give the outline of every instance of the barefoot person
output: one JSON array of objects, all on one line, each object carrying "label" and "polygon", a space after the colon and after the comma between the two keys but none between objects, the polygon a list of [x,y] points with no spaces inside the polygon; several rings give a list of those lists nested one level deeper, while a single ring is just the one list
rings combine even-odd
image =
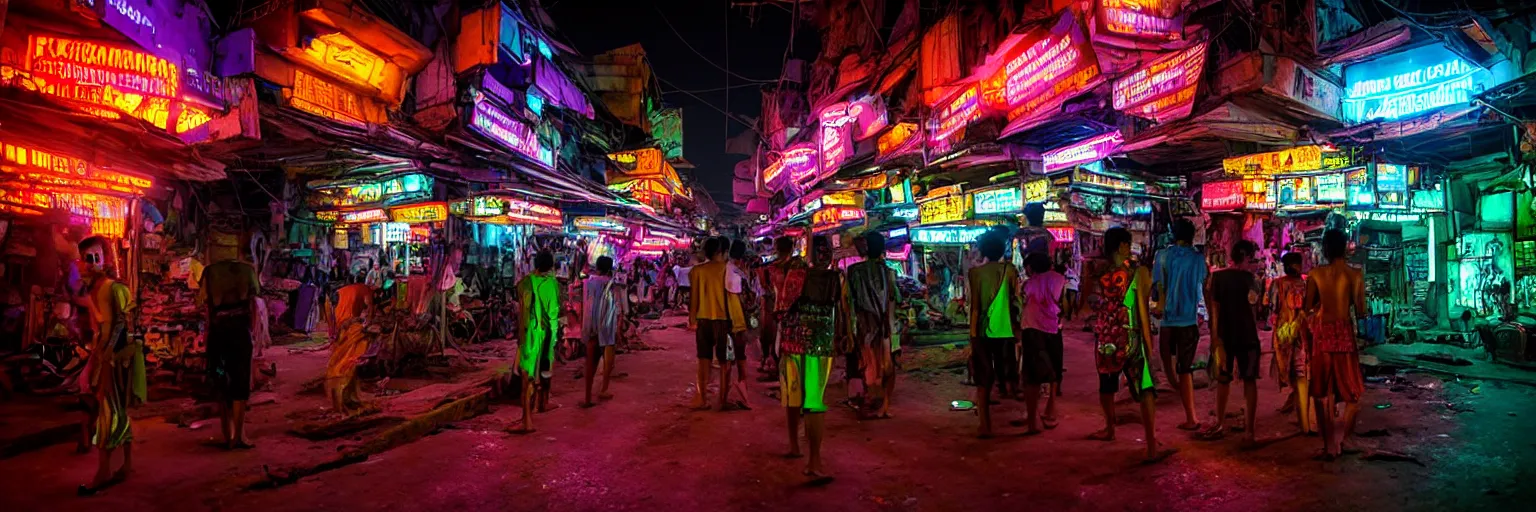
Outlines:
[{"label": "barefoot person", "polygon": [[991,394],[994,381],[1004,381],[1003,389],[1005,396],[1016,387],[1017,360],[1012,351],[1022,334],[1022,330],[1018,323],[1018,304],[1019,276],[1012,264],[1003,261],[1005,239],[989,232],[979,239],[980,252],[986,263],[968,270],[970,323],[972,346],[971,360],[978,397],[977,402],[980,420],[978,437],[991,438]]},{"label": "barefoot person", "polygon": [[849,320],[842,275],[830,268],[833,259],[830,241],[822,236],[815,236],[811,245],[812,268],[790,268],[776,293],[775,312],[780,315],[781,351],[780,374],[781,400],[786,409],[789,432],[790,458],[800,458],[799,429],[803,417],[810,454],[804,474],[812,479],[813,484],[831,481],[821,458],[826,408],[825,391],[831,375],[834,357],[849,352],[852,348],[851,336],[847,332]]},{"label": "barefoot person", "polygon": [[[91,483],[78,488],[79,495],[90,495],[105,487],[122,482],[132,472],[132,451],[133,433],[128,407],[145,401],[147,386],[142,346],[129,335],[129,313],[134,307],[130,289],[108,276],[104,266],[108,245],[101,237],[91,237],[82,241],[78,246],[86,266],[83,304],[89,312],[92,331],[86,384],[89,388],[89,409],[93,412],[92,443],[98,451],[98,469]],[[123,463],[115,473],[110,470],[112,453],[122,447]]]},{"label": "barefoot person", "polygon": [[209,247],[210,259],[217,261],[203,269],[200,292],[208,313],[207,354],[208,379],[220,404],[223,441],[229,449],[252,447],[244,432],[244,418],[252,384],[253,346],[252,332],[256,319],[254,299],[259,292],[259,281],[254,267],[238,258],[241,252],[234,236],[215,236]]},{"label": "barefoot person", "polygon": [[512,432],[519,433],[534,432],[533,417],[535,406],[540,413],[549,411],[548,397],[552,374],[551,369],[561,307],[560,301],[561,287],[553,272],[555,266],[553,255],[546,250],[538,253],[535,258],[535,272],[524,277],[516,286],[520,304],[521,314],[520,324],[523,334],[519,348],[519,371],[523,377],[523,391],[522,395],[523,415],[522,425]]},{"label": "barefoot person", "polygon": [[594,405],[592,390],[598,367],[599,358],[603,363],[603,376],[598,398],[606,400],[613,397],[608,391],[615,356],[618,325],[618,311],[613,274],[613,258],[601,255],[596,262],[596,272],[583,282],[582,321],[587,353],[584,375],[585,385],[585,397],[581,407],[590,407]]},{"label": "barefoot person", "polygon": [[[1021,369],[1027,413],[1025,420],[1029,433],[1038,433],[1042,427],[1049,429],[1056,427],[1055,398],[1060,382],[1060,362],[1063,356],[1063,342],[1060,328],[1065,278],[1053,270],[1048,255],[1032,253],[1024,259],[1030,275],[1024,285],[1021,300],[1024,306],[1021,321],[1024,329],[1020,352]],[[1043,417],[1037,416],[1042,385],[1048,386],[1047,403]]]},{"label": "barefoot person", "polygon": [[1251,446],[1255,441],[1255,422],[1257,407],[1257,383],[1261,353],[1254,308],[1262,294],[1262,281],[1248,270],[1259,247],[1249,240],[1238,240],[1231,248],[1229,267],[1212,274],[1207,295],[1210,311],[1212,352],[1217,374],[1217,400],[1215,421],[1196,436],[1201,439],[1214,440],[1224,436],[1224,428],[1231,383],[1234,378],[1242,380],[1245,409],[1243,444]]},{"label": "barefoot person", "polygon": [[[1368,314],[1361,271],[1349,266],[1346,257],[1348,238],[1342,230],[1330,229],[1323,235],[1323,249],[1328,265],[1313,269],[1307,281],[1305,308],[1312,316],[1311,332],[1313,345],[1310,359],[1311,395],[1319,406],[1317,419],[1324,441],[1324,458],[1337,457],[1342,451],[1342,445],[1354,428],[1364,383],[1355,342],[1355,322]],[[1342,422],[1336,415],[1337,401],[1346,404]]]},{"label": "barefoot person", "polygon": [[360,408],[361,401],[358,395],[358,382],[356,370],[368,348],[369,342],[366,330],[374,304],[374,290],[368,285],[357,281],[354,275],[353,282],[338,289],[331,336],[331,354],[326,368],[325,381],[325,390],[335,412],[348,417]]},{"label": "barefoot person", "polygon": [[727,237],[719,237],[722,247],[728,247],[727,272],[725,286],[728,298],[728,313],[732,326],[730,337],[730,350],[727,355],[731,366],[736,373],[733,389],[737,397],[731,402],[742,409],[751,410],[747,385],[746,365],[749,358],[748,351],[749,341],[757,334],[750,327],[748,320],[752,314],[752,307],[755,307],[757,294],[754,283],[748,276],[746,256],[746,243],[741,240],[730,241]]},{"label": "barefoot person", "polygon": [[863,371],[863,380],[870,391],[879,390],[879,411],[868,411],[867,417],[890,418],[889,409],[895,385],[895,367],[893,342],[896,304],[901,300],[896,274],[885,262],[885,237],[877,231],[864,235],[867,256],[865,260],[849,266],[847,282],[852,309],[852,329],[854,334],[855,350],[859,357],[859,366]]},{"label": "barefoot person", "polygon": [[1281,257],[1285,276],[1276,280],[1271,287],[1270,302],[1276,313],[1276,327],[1273,338],[1273,370],[1282,388],[1289,386],[1290,392],[1280,412],[1285,413],[1294,408],[1301,433],[1307,436],[1316,432],[1313,403],[1309,395],[1308,366],[1307,356],[1310,351],[1302,336],[1303,308],[1307,281],[1301,276],[1302,257],[1300,253],[1290,252]]},{"label": "barefoot person", "polygon": [[720,364],[720,394],[715,410],[723,410],[730,387],[730,366],[728,362],[727,346],[732,328],[725,285],[727,270],[725,260],[727,247],[721,247],[719,238],[709,238],[704,245],[705,262],[690,268],[686,281],[690,284],[688,313],[691,323],[696,329],[697,380],[696,393],[691,405],[696,409],[705,408],[712,359]]},{"label": "barefoot person", "polygon": [[1176,244],[1162,251],[1156,256],[1153,271],[1153,284],[1156,288],[1157,304],[1163,315],[1159,344],[1164,374],[1176,391],[1184,408],[1185,421],[1177,426],[1182,430],[1197,430],[1199,426],[1195,413],[1193,386],[1193,365],[1200,336],[1197,312],[1208,275],[1208,269],[1204,257],[1191,246],[1195,232],[1194,224],[1190,220],[1180,218],[1171,226]]},{"label": "barefoot person", "polygon": [[1140,403],[1146,442],[1145,460],[1151,463],[1165,458],[1174,451],[1160,448],[1155,435],[1155,389],[1147,359],[1150,349],[1150,328],[1147,299],[1150,294],[1150,277],[1145,266],[1131,266],[1131,234],[1123,228],[1112,228],[1104,234],[1102,255],[1108,260],[1097,280],[1099,293],[1096,298],[1095,315],[1093,322],[1100,403],[1106,422],[1104,429],[1089,436],[1093,440],[1111,441],[1115,439],[1114,396],[1123,377],[1132,396]]},{"label": "barefoot person", "polygon": [[763,291],[763,305],[768,311],[762,317],[759,341],[761,345],[763,359],[760,365],[760,371],[777,373],[777,367],[779,360],[777,315],[771,311],[777,300],[776,293],[788,271],[806,267],[804,260],[793,255],[794,239],[787,236],[782,236],[774,240],[775,260],[762,267],[760,281]]}]

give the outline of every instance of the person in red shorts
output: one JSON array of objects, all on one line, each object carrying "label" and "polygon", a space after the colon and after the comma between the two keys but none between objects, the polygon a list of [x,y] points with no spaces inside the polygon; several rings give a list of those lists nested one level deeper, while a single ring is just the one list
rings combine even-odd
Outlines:
[{"label": "person in red shorts", "polygon": [[[1317,402],[1317,419],[1324,442],[1323,458],[1331,459],[1341,454],[1343,443],[1353,429],[1359,410],[1359,401],[1364,385],[1355,338],[1355,322],[1367,316],[1368,310],[1365,300],[1362,272],[1348,265],[1346,257],[1348,239],[1344,232],[1331,228],[1323,236],[1323,251],[1329,263],[1312,271],[1307,282],[1305,307],[1312,315],[1311,333],[1313,337],[1312,352],[1310,359],[1311,395]],[[1346,404],[1341,422],[1337,414],[1337,402]]]}]

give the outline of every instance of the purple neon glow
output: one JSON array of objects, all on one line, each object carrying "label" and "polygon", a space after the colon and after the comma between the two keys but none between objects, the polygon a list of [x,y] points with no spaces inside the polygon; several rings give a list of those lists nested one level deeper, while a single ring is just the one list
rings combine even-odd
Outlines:
[{"label": "purple neon glow", "polygon": [[484,100],[474,103],[470,125],[472,130],[493,140],[549,168],[554,168],[553,153],[542,147],[532,129],[526,124],[512,118]]},{"label": "purple neon glow", "polygon": [[1046,173],[1102,159],[1112,155],[1119,150],[1124,141],[1122,134],[1118,129],[1069,146],[1045,152],[1042,156]]}]

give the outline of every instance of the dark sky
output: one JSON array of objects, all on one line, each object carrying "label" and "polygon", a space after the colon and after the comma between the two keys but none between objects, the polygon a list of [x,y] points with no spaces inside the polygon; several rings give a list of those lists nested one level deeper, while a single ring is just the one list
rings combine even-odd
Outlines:
[{"label": "dark sky", "polygon": [[[727,74],[710,63],[727,67],[727,35],[729,39],[729,70],[742,77],[759,80],[775,80],[779,76],[789,35],[790,12],[777,7],[732,7],[729,0],[543,0],[561,35],[588,56],[637,42],[644,47],[661,85],[667,106],[684,108],[685,157],[697,167],[691,171],[723,208],[731,208],[731,175],[734,164],[744,157],[723,152],[727,131],[727,117],[717,109],[728,110],[741,119],[755,118],[760,110],[761,95],[757,86],[734,87],[726,92]],[[816,37],[807,24],[801,24],[795,37],[803,45],[814,44]],[[729,134],[738,134],[745,128],[741,123],[730,121]],[[749,82],[733,76],[729,84],[739,86]],[[668,27],[667,20],[682,37]],[[696,91],[691,95],[676,90]]]}]

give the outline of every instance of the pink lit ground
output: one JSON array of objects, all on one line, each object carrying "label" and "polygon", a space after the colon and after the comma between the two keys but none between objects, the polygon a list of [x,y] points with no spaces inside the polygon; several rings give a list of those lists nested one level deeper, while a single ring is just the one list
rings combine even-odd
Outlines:
[{"label": "pink lit ground", "polygon": [[[1530,436],[1536,393],[1515,384],[1459,382],[1414,373],[1394,383],[1371,383],[1358,431],[1380,430],[1386,435],[1357,439],[1361,448],[1409,454],[1424,462],[1374,461],[1358,455],[1327,463],[1311,460],[1321,442],[1296,436],[1254,451],[1240,451],[1236,439],[1203,443],[1174,428],[1182,414],[1172,393],[1161,395],[1156,423],[1161,438],[1181,451],[1160,465],[1139,465],[1142,431],[1133,404],[1121,400],[1118,442],[1102,443],[1083,439],[1100,425],[1088,335],[1075,328],[1067,335],[1067,368],[1061,428],[1024,439],[1005,423],[1019,414],[1019,403],[1006,401],[999,410],[1000,439],[975,440],[976,416],[948,410],[949,400],[968,398],[962,375],[930,368],[903,374],[892,420],[859,422],[846,409],[829,412],[826,457],[837,481],[824,487],[803,487],[800,462],[781,459],[786,444],[783,413],[764,384],[754,383],[755,410],[744,412],[692,412],[685,408],[693,365],[692,333],[674,328],[646,333],[647,341],[666,349],[620,355],[620,369],[632,375],[614,384],[615,399],[590,410],[577,408],[580,381],[571,380],[572,367],[558,369],[554,399],[565,407],[538,418],[539,433],[519,438],[501,431],[521,414],[515,406],[496,406],[492,412],[357,464],[306,478],[277,490],[245,491],[238,486],[261,474],[262,468],[325,458],[346,440],[313,444],[284,434],[292,417],[319,407],[314,397],[294,396],[296,383],[319,371],[324,354],[294,356],[280,364],[279,402],[253,412],[255,451],[228,453],[200,444],[217,430],[186,430],[155,419],[138,423],[137,475],[129,482],[90,499],[73,497],[74,486],[90,477],[95,458],[71,454],[73,445],[58,445],[0,461],[0,498],[5,510],[705,510],[1421,510],[1510,509],[1534,496],[1528,483],[1536,470],[1536,443]],[[1259,436],[1277,437],[1294,431],[1288,417],[1273,412],[1282,398],[1267,375],[1261,382]],[[1214,407],[1212,390],[1196,390],[1201,419]],[[925,349],[924,360],[943,359],[937,349]],[[19,421],[6,416],[7,429]]]}]

